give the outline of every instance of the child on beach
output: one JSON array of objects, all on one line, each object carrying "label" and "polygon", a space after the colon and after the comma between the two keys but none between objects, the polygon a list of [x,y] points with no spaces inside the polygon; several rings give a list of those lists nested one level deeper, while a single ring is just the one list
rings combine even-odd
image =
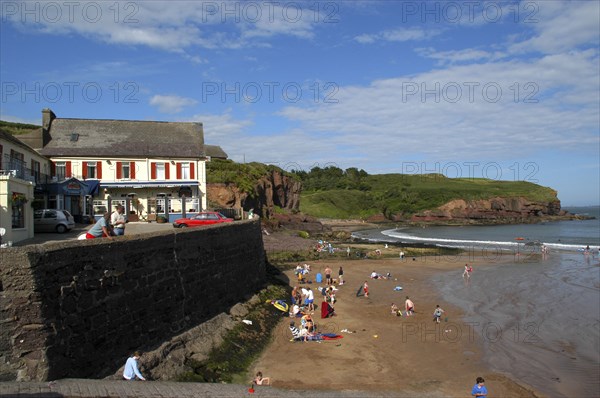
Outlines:
[{"label": "child on beach", "polygon": [[434,317],[433,319],[436,323],[440,323],[440,319],[442,315],[445,311],[442,309],[441,309],[439,305],[436,305],[436,309],[434,310],[433,317]]},{"label": "child on beach", "polygon": [[368,290],[369,289],[366,279],[363,286],[363,288],[365,297],[369,297],[369,293]]},{"label": "child on beach", "polygon": [[481,377],[477,377],[476,382],[472,390],[471,395],[475,397],[481,397],[485,398],[486,397],[488,393],[487,389],[484,384],[485,380]]},{"label": "child on beach", "polygon": [[409,316],[414,314],[414,303],[410,300],[409,296],[406,296],[405,307],[406,312],[406,316]]},{"label": "child on beach", "polygon": [[465,264],[465,268],[463,274],[463,279],[466,275],[467,278],[470,278],[470,274],[472,271],[472,267],[468,266],[468,264]]},{"label": "child on beach", "polygon": [[270,385],[270,378],[268,377],[263,377],[262,372],[258,371],[260,372],[257,372],[256,376],[253,381],[256,385]]},{"label": "child on beach", "polygon": [[398,316],[402,316],[402,312],[395,303],[392,303],[391,306],[391,313],[394,315]]}]

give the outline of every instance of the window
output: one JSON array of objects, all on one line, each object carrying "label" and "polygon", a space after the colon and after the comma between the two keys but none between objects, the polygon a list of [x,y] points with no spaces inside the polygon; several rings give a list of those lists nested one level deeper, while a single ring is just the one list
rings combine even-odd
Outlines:
[{"label": "window", "polygon": [[25,168],[24,158],[24,154],[13,150],[11,148],[10,163],[9,168],[12,170],[16,170],[20,172],[22,172]]},{"label": "window", "polygon": [[128,162],[123,162],[121,165],[121,178],[125,179],[129,179],[131,178],[130,173],[130,163]]},{"label": "window", "polygon": [[55,174],[58,179],[64,179],[66,176],[66,162],[56,162],[55,167]]},{"label": "window", "polygon": [[95,179],[97,174],[96,171],[96,163],[94,162],[87,162],[86,165],[86,171],[85,178],[90,178]]},{"label": "window", "polygon": [[41,167],[40,162],[37,161],[32,159],[31,162],[31,174],[34,178],[36,183],[39,182],[40,182],[41,173],[40,171]]},{"label": "window", "polygon": [[181,163],[181,179],[186,179],[186,180],[191,178],[190,175],[190,164],[188,163]]},{"label": "window", "polygon": [[13,192],[12,197],[12,228],[25,228],[25,216],[24,214],[25,210],[25,206],[28,200],[24,200],[25,196],[21,193],[17,193]]},{"label": "window", "polygon": [[64,207],[63,205],[63,201],[64,201],[63,195],[49,195],[48,198],[48,208],[53,209],[60,209]]},{"label": "window", "polygon": [[165,164],[163,163],[156,163],[156,179],[163,180],[165,179]]}]

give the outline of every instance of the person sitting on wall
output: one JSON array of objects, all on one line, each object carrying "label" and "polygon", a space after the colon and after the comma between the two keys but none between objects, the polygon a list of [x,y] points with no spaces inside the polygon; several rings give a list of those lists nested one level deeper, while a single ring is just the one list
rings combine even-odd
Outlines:
[{"label": "person sitting on wall", "polygon": [[105,212],[101,218],[87,231],[86,235],[86,239],[91,239],[105,237],[112,239],[112,233],[113,235],[112,229],[109,222],[110,214],[109,212]]},{"label": "person sitting on wall", "polygon": [[140,351],[135,351],[132,357],[129,357],[126,362],[123,373],[123,378],[129,381],[138,379],[144,381],[146,381],[139,370],[138,365],[138,361],[141,356]]}]

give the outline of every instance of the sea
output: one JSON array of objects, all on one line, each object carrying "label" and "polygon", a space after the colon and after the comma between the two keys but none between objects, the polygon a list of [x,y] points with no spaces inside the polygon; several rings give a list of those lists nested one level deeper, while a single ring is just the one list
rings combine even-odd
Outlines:
[{"label": "sea", "polygon": [[[435,226],[424,228],[386,228],[354,232],[353,237],[375,242],[390,243],[397,246],[421,244],[464,249],[456,270],[436,275],[432,281],[439,289],[445,301],[462,308],[467,323],[483,345],[484,360],[491,369],[530,386],[548,396],[555,397],[600,397],[600,262],[598,252],[600,245],[600,206],[567,208],[569,212],[588,216],[596,219],[547,222],[536,224],[489,226]],[[475,269],[470,279],[462,278],[464,263],[469,263]],[[477,259],[485,258],[486,265],[477,265]]]}]

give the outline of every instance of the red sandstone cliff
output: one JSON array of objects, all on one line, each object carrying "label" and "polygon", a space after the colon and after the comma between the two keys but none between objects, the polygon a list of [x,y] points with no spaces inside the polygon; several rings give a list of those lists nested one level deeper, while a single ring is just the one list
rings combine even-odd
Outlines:
[{"label": "red sandstone cliff", "polygon": [[545,203],[530,201],[522,197],[513,197],[507,198],[497,197],[492,199],[482,200],[453,200],[433,210],[429,210],[416,214],[411,217],[411,221],[416,222],[426,221],[427,222],[450,222],[454,221],[461,222],[469,222],[490,224],[495,223],[532,222],[539,221],[545,217],[560,216],[565,216],[567,212],[561,211],[561,205],[558,199]]},{"label": "red sandstone cliff", "polygon": [[241,192],[239,188],[234,184],[228,183],[211,183],[207,184],[207,196],[211,207],[241,208],[246,211],[253,209],[256,214],[266,218],[271,217],[274,213],[275,206],[292,211],[298,211],[300,202],[301,182],[284,175],[279,170],[274,170],[269,173],[261,177],[255,184],[252,192]]}]

